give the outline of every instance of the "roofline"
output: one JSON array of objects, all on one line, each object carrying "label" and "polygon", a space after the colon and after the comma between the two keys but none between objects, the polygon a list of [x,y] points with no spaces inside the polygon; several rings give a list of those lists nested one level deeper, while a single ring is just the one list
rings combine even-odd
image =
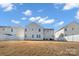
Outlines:
[{"label": "roofline", "polygon": [[57,32],[66,27],[72,23],[74,23],[79,24],[75,21],[73,21],[69,23],[64,26],[58,30],[55,32]]},{"label": "roofline", "polygon": [[27,24],[25,28],[26,28],[29,24],[34,23],[40,26],[44,29],[49,30],[55,30],[51,28],[45,28],[39,24],[35,22],[30,22],[32,23]]},{"label": "roofline", "polygon": [[48,28],[44,28],[44,30],[53,30],[55,29]]},{"label": "roofline", "polygon": [[29,24],[33,23],[38,24],[40,27],[45,28],[43,27],[39,24],[35,22],[31,22],[24,27],[26,28]]},{"label": "roofline", "polygon": [[[0,26],[0,28],[4,28],[5,27],[9,28],[16,27],[20,27],[18,26]],[[22,28],[23,28],[23,27],[22,26]]]}]

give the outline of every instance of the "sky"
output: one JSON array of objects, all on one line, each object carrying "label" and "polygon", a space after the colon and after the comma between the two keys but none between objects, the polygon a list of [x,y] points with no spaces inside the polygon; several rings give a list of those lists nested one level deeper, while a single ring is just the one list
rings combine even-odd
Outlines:
[{"label": "sky", "polygon": [[0,26],[21,26],[25,27],[27,25],[32,22],[35,22],[46,28],[49,28],[56,29],[56,30],[64,26],[73,21],[79,21],[79,4],[77,3],[72,3],[74,4],[70,3],[0,3]]}]

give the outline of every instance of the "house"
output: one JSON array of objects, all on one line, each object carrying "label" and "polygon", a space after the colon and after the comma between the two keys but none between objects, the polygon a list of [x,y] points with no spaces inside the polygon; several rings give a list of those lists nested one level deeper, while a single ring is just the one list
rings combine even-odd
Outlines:
[{"label": "house", "polygon": [[79,41],[79,23],[75,22],[72,22],[65,26],[55,32],[54,33],[54,29],[46,28],[43,27],[39,24],[33,22],[29,24],[24,28],[20,26],[0,26],[0,40],[51,40],[64,41]]},{"label": "house", "polygon": [[44,34],[43,39],[46,40],[54,40],[54,29],[45,28],[44,30],[43,28],[43,36]]},{"label": "house", "polygon": [[28,24],[25,29],[25,40],[42,40],[43,38],[43,27],[42,27],[39,25],[33,22],[29,24]]},{"label": "house", "polygon": [[54,30],[52,29],[48,29],[44,28],[40,25],[36,23],[32,22],[33,23],[28,24],[25,29],[25,40],[53,40],[54,38]]},{"label": "house", "polygon": [[0,40],[23,40],[24,38],[24,29],[20,27],[10,26],[0,26]]},{"label": "house", "polygon": [[75,22],[72,22],[67,25],[63,27],[57,31],[55,33],[55,40],[68,41],[79,41],[79,23]]},{"label": "house", "polygon": [[52,29],[48,29],[44,28],[38,24],[33,22],[29,24],[24,28],[20,26],[0,26],[0,40],[53,40],[54,38],[54,30]]}]

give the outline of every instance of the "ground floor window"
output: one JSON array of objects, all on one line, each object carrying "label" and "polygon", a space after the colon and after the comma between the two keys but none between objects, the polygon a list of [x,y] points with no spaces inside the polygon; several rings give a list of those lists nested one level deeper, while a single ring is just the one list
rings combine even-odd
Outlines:
[{"label": "ground floor window", "polygon": [[27,35],[25,35],[25,38],[27,38]]},{"label": "ground floor window", "polygon": [[41,37],[40,33],[39,36],[37,33],[37,38],[41,38]]},{"label": "ground floor window", "polygon": [[32,38],[34,38],[34,35],[32,35]]}]

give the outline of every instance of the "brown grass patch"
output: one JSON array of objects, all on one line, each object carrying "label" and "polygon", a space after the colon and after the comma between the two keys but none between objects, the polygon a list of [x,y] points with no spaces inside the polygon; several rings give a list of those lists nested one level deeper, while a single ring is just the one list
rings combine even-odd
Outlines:
[{"label": "brown grass patch", "polygon": [[61,42],[47,41],[0,41],[0,55],[5,56],[63,56],[67,55],[65,56],[69,55],[68,56],[70,55],[73,56],[71,55],[75,56],[79,56],[79,42]]}]

